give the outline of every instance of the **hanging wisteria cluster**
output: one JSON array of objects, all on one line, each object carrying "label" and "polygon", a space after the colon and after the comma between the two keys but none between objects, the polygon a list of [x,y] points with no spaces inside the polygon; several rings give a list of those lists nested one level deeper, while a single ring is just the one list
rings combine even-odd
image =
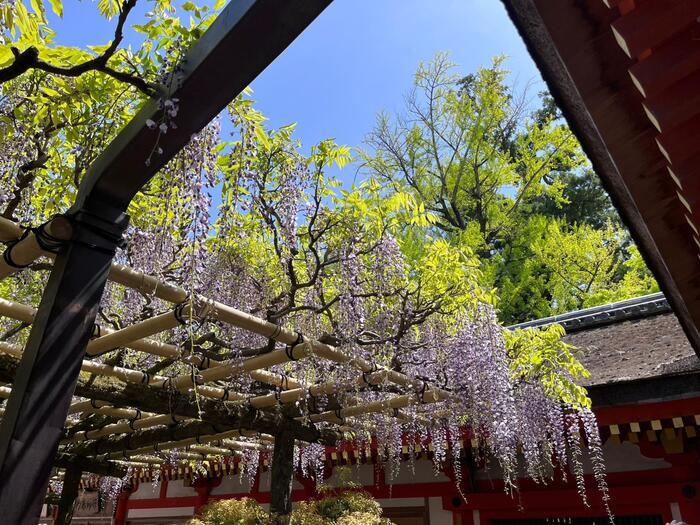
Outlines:
[{"label": "hanging wisteria cluster", "polygon": [[[578,368],[567,366],[571,353],[566,345],[553,346],[563,365],[546,371],[524,373],[517,361],[519,349],[498,321],[493,299],[482,287],[474,256],[433,235],[426,214],[405,195],[385,196],[383,189],[367,184],[342,192],[326,173],[328,166],[347,162],[348,151],[326,140],[304,156],[289,127],[270,132],[247,98],[239,98],[228,108],[232,142],[223,142],[218,120],[199,133],[161,173],[134,204],[127,248],[119,254],[119,261],[187,290],[193,302],[203,295],[330,345],[349,355],[418,379],[411,387],[400,387],[383,379],[357,381],[357,369],[313,357],[272,367],[272,371],[305,384],[336,382],[338,390],[323,396],[306,395],[294,405],[299,418],[310,423],[321,412],[371,403],[396,395],[411,396],[407,408],[352,417],[342,423],[357,429],[354,446],[372,449],[389,464],[389,473],[396,473],[406,444],[430,448],[437,469],[448,471],[461,488],[465,469],[488,463],[499,469],[507,492],[514,492],[522,475],[544,483],[557,471],[572,475],[585,499],[583,444],[604,503],[608,501],[600,439],[595,417],[580,397],[560,395],[568,389],[553,389],[552,382],[565,382],[570,392],[580,392],[574,383]],[[186,320],[186,327],[157,336],[164,342],[233,362],[265,354],[281,347],[274,342],[206,316]],[[100,318],[118,329],[165,311],[168,305],[151,295],[111,283],[100,308]],[[198,372],[186,359],[165,362],[132,350],[124,349],[98,358],[167,376]],[[298,447],[294,459],[301,473],[322,482],[327,448],[312,442]],[[253,396],[265,391],[248,375],[238,374],[216,384],[237,393]],[[238,459],[242,475],[253,479],[269,450],[242,449]],[[23,160],[22,145],[9,142],[1,145],[0,163],[15,165]],[[435,386],[450,394],[442,403],[429,403],[424,393]],[[175,465],[188,462],[171,450],[163,464]],[[153,123],[154,133],[167,133],[169,123]],[[178,101],[165,101],[175,119]],[[117,493],[121,482],[111,483],[105,492]],[[519,334],[518,345],[527,345],[528,334]],[[336,422],[317,422],[320,428],[338,426]],[[22,205],[39,215],[26,199]]]}]

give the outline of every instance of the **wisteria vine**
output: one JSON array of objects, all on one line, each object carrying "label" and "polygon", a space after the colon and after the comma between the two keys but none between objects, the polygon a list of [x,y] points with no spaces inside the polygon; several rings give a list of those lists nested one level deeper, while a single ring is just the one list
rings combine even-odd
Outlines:
[{"label": "wisteria vine", "polygon": [[[290,127],[270,132],[247,98],[241,97],[229,106],[230,142],[223,142],[219,120],[204,128],[163,170],[134,204],[127,248],[118,260],[188,290],[193,300],[202,294],[336,346],[342,352],[419,379],[416,388],[402,388],[387,381],[338,390],[324,397],[307,396],[294,406],[302,420],[323,411],[381,400],[393,395],[410,394],[413,402],[403,410],[357,416],[345,423],[359,429],[355,444],[360,451],[368,448],[388,465],[389,478],[396,473],[406,444],[431,450],[436,469],[449,472],[461,490],[465,469],[494,461],[501,470],[505,491],[513,493],[523,472],[536,481],[545,483],[555,471],[572,475],[585,502],[586,495],[581,442],[587,444],[594,477],[606,507],[609,500],[597,423],[587,404],[552,394],[548,376],[524,375],[515,366],[506,330],[499,324],[492,297],[482,289],[473,254],[463,252],[433,234],[407,198],[390,198],[382,189],[364,185],[342,193],[326,174],[327,166],[345,161],[348,153],[327,140],[303,155]],[[186,348],[191,356],[201,351],[224,360],[240,360],[276,349],[274,342],[211,319],[192,319],[183,329],[158,337]],[[117,329],[165,310],[168,306],[148,293],[111,284],[104,296],[99,314]],[[276,366],[272,370],[308,385],[322,381],[348,385],[359,376],[354,368],[314,358]],[[195,371],[186,359],[159,366],[158,360],[128,349],[119,349],[119,363],[172,376]],[[312,442],[297,449],[294,460],[301,474],[323,482],[327,448]],[[5,187],[13,188],[6,174],[27,157],[20,140],[0,145],[0,180]],[[252,482],[267,451],[247,449],[239,454],[239,471]],[[260,394],[260,385],[245,375],[237,375],[219,385],[250,396]],[[440,404],[426,403],[422,393],[432,385],[450,392],[449,398]],[[39,203],[25,198],[22,203],[23,217],[40,217]],[[567,382],[575,380],[573,371],[564,365],[548,372]],[[177,117],[177,100],[163,102],[169,120]],[[121,482],[105,481],[104,492],[114,495],[121,489]],[[188,463],[174,451],[162,462],[173,465]],[[166,133],[174,122],[148,123],[158,133]],[[0,208],[7,202],[6,192],[0,193]],[[563,344],[557,352],[570,352]],[[421,247],[415,247],[420,232]]]}]

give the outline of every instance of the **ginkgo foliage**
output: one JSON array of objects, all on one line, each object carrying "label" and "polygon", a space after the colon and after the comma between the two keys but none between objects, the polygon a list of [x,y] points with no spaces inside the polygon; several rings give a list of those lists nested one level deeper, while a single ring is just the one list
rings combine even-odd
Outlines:
[{"label": "ginkgo foliage", "polygon": [[[460,246],[467,246],[477,254],[487,282],[499,291],[499,318],[510,324],[658,291],[658,286],[640,259],[609,200],[592,173],[576,139],[547,95],[539,108],[528,92],[510,85],[504,57],[497,57],[491,65],[464,76],[444,52],[418,68],[403,111],[394,116],[382,113],[367,138],[363,155],[365,173],[384,186],[386,193],[407,192],[432,215],[435,233]],[[642,264],[631,272],[636,259]]]}]

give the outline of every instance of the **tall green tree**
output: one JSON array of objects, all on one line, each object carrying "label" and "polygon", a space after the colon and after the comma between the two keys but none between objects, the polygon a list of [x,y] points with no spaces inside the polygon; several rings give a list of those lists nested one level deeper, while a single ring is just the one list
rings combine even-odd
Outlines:
[{"label": "tall green tree", "polygon": [[[596,295],[596,290],[611,289],[611,283],[618,284],[629,270],[625,262],[632,254],[627,248],[630,243],[606,195],[589,166],[572,131],[567,127],[550,96],[541,96],[541,104],[533,109],[527,91],[519,91],[509,86],[503,57],[496,57],[491,65],[463,77],[447,55],[440,53],[430,62],[419,66],[403,112],[393,117],[382,112],[367,138],[363,164],[369,175],[391,191],[411,194],[434,218],[434,234],[477,253],[488,282],[499,291],[501,319],[506,322],[516,322],[588,305],[595,298],[609,300],[611,295]],[[656,288],[647,271],[634,286],[616,287],[620,294],[642,294]],[[566,244],[549,254],[543,247],[562,240],[555,233],[566,232]],[[566,288],[561,282],[569,273],[578,285]],[[586,259],[576,255],[583,245],[593,250]],[[590,271],[593,282],[573,275]],[[577,264],[597,266],[581,270]]]}]

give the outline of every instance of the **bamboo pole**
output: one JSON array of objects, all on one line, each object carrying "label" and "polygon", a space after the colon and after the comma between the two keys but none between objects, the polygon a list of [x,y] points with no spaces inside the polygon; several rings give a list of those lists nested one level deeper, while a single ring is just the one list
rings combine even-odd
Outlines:
[{"label": "bamboo pole", "polygon": [[[183,352],[175,345],[160,342],[146,338],[131,341],[123,345],[134,350],[158,356],[179,359],[183,357]],[[36,309],[30,306],[0,298],[0,315],[30,324],[32,323],[36,314]],[[264,370],[248,370],[249,375],[252,379],[281,388],[300,388],[301,384],[294,379],[286,377]],[[204,358],[195,354],[190,361],[195,366],[202,366],[206,368],[215,368],[228,363]],[[97,343],[103,338],[115,333],[111,328],[103,327],[99,329],[103,335],[99,338],[93,340],[90,344]],[[179,384],[192,386],[192,382],[187,380],[192,376],[188,374],[181,380]],[[277,351],[276,358],[281,358],[281,351]],[[279,361],[272,364],[278,364],[283,361]],[[109,344],[101,346],[108,347]],[[298,355],[297,350],[294,355]]]},{"label": "bamboo pole", "polygon": [[[198,300],[207,304],[218,319],[229,324],[292,346],[300,340],[297,333],[218,302],[199,297]],[[184,289],[164,283],[152,276],[120,265],[113,264],[109,275],[115,282],[138,289],[147,293],[151,293],[165,300],[181,303],[187,299],[188,295]],[[232,374],[256,370],[285,362],[291,359],[282,357],[281,351],[275,351],[258,358],[269,358],[255,365],[254,358],[247,360],[249,368],[241,364],[224,363],[220,366],[206,370],[200,375],[203,382],[226,378]],[[309,350],[316,355],[335,362],[352,366],[364,373],[374,372],[378,370],[374,364],[366,360],[349,356],[329,345],[314,340],[305,345],[304,356]],[[343,417],[352,415],[363,407],[368,413],[403,407],[411,405],[410,396],[405,395],[383,401],[342,409],[347,411]],[[426,384],[396,371],[386,369],[388,380],[398,385],[415,390],[424,389]],[[438,401],[449,398],[452,394],[442,389],[432,388],[424,393]],[[191,375],[182,375],[173,380],[177,388],[194,385]],[[331,417],[328,415],[318,414],[314,417]],[[297,359],[292,350],[292,357]]]},{"label": "bamboo pole", "polygon": [[[175,311],[172,310],[126,327],[91,340],[87,346],[86,353],[89,355],[97,355],[145,338],[175,328],[181,324]],[[179,319],[186,319],[192,312],[189,304],[184,304],[182,310],[182,315]]]},{"label": "bamboo pole", "polygon": [[[201,419],[205,424],[196,421],[179,423],[172,428],[158,428],[143,430],[133,434],[106,438],[94,446],[89,442],[75,447],[74,454],[92,455],[111,450],[122,450],[127,443],[131,443],[135,446],[150,446],[154,442],[165,439],[182,439],[194,436],[212,434],[211,429],[243,428],[270,434],[275,434],[280,423],[278,417],[241,404],[227,406],[223,403],[203,398],[198,401],[192,393],[169,392],[163,389],[143,384],[118,384],[100,377],[94,378],[80,377],[76,386],[75,394],[84,398],[105,401],[112,405],[136,408],[145,411],[166,414],[172,413],[194,419]],[[291,420],[286,423],[297,433],[298,439],[309,442],[334,443],[342,438],[342,433],[330,428],[319,429],[301,422]],[[0,381],[11,381],[16,372],[18,361],[15,357],[0,354]]]},{"label": "bamboo pole", "polygon": [[[156,456],[142,455],[143,454],[133,455],[126,451],[125,453],[125,457],[129,458],[128,463],[133,463],[132,459],[145,467],[149,467],[152,465],[157,465],[162,466],[168,463],[167,459]],[[178,452],[178,459],[182,459],[196,461],[213,460],[217,459],[213,456],[209,456],[203,453],[189,452]]]},{"label": "bamboo pole", "polygon": [[381,383],[387,375],[385,371],[379,371],[366,377],[361,377],[355,380],[340,382],[333,381],[320,384],[316,384],[312,385],[307,388],[299,388],[248,398],[248,403],[255,408],[263,408],[273,406],[279,403],[292,403],[303,398],[307,393],[312,396],[317,396],[351,390],[357,387],[373,385]]},{"label": "bamboo pole", "polygon": [[[159,376],[150,377],[147,373],[120,367],[112,366],[87,360],[83,360],[80,371],[108,377],[114,377],[125,382],[149,384],[160,381],[167,378]],[[22,348],[18,345],[4,342],[0,342],[0,353],[6,354],[21,359],[23,352]]]},{"label": "bamboo pole", "polygon": [[131,465],[139,466],[144,468],[148,468],[152,465],[162,465],[168,462],[166,460],[156,456],[149,456],[143,455],[133,456],[127,453],[126,453],[124,458],[118,460],[116,459],[112,461],[118,462],[122,462]]},{"label": "bamboo pole", "polygon": [[147,417],[141,417],[137,410],[135,415],[130,421],[110,424],[98,429],[77,432],[71,437],[61,441],[62,444],[79,442],[97,439],[101,437],[114,434],[131,433],[139,430],[156,426],[173,424],[178,422],[191,420],[191,418],[184,417],[168,414],[155,415]]},{"label": "bamboo pole", "polygon": [[[185,421],[192,421],[196,419],[168,414],[157,414],[149,412],[144,412],[134,409],[115,408],[108,406],[92,409],[92,413],[102,414],[114,417],[119,417],[130,421],[110,424],[98,429],[77,432],[69,438],[62,440],[61,444],[74,443],[97,439],[105,436],[123,433],[130,433],[143,429]],[[274,441],[273,437],[251,431],[238,430],[239,435],[246,437],[255,437],[263,440]],[[93,408],[88,400],[88,407]],[[2,395],[2,390],[0,390],[0,398]]]},{"label": "bamboo pole", "polygon": [[[233,375],[256,371],[293,360],[297,360],[308,356],[310,351],[310,345],[303,343],[286,350],[277,350],[239,362],[230,360],[217,366],[200,371],[196,378],[197,381],[203,383],[230,378]],[[195,380],[191,374],[185,374],[166,380],[168,384],[178,390],[193,387]],[[154,386],[166,386],[165,381],[161,384],[155,381]],[[279,376],[274,380],[282,382]],[[272,379],[275,377],[263,375]]]},{"label": "bamboo pole", "polygon": [[[116,463],[124,463],[131,466],[139,466],[143,468],[148,468],[156,465],[160,467],[167,466],[169,461],[168,459],[154,455],[138,454],[132,454],[128,451],[125,451],[125,457],[129,459],[111,460]],[[229,451],[225,454],[220,453],[210,454],[198,452],[178,451],[177,456],[178,460],[182,459],[196,461],[201,461],[220,462],[222,456],[236,457],[241,458],[240,454],[235,451]],[[174,468],[176,465],[169,465]]]},{"label": "bamboo pole", "polygon": [[205,454],[223,456],[232,456],[237,452],[232,449],[223,447],[216,446],[198,445],[193,445],[186,448],[187,452],[192,452],[201,454]]},{"label": "bamboo pole", "polygon": [[[185,301],[190,296],[184,289],[164,283],[157,278],[116,263],[112,263],[109,275],[109,279],[123,285],[155,296],[166,301],[177,304]],[[20,225],[6,218],[0,217],[0,240],[5,241],[10,241],[19,239],[24,234],[24,229]],[[53,258],[53,254],[49,252],[44,251],[39,247],[39,254],[33,260],[42,255]],[[30,233],[27,238],[34,236]],[[49,233],[54,234],[51,230]]]},{"label": "bamboo pole", "polygon": [[[297,333],[218,302],[214,301],[210,304],[218,319],[227,323],[275,340],[288,345],[294,345],[300,337]],[[379,369],[376,365],[364,359],[350,356],[327,344],[314,340],[308,340],[312,353],[328,360],[342,364],[348,364],[365,373],[374,372]],[[419,389],[423,387],[424,382],[409,377],[399,372],[383,369],[388,372],[387,379],[395,384],[413,389]],[[441,389],[432,389],[438,391],[442,395],[448,397],[450,393]]]},{"label": "bamboo pole", "polygon": [[372,402],[344,408],[338,411],[330,411],[319,414],[313,414],[309,416],[309,420],[314,423],[321,422],[336,422],[345,418],[396,409],[405,408],[417,404],[426,404],[444,401],[447,398],[441,394],[439,389],[430,389],[418,395],[404,395],[394,396],[384,400]]},{"label": "bamboo pole", "polygon": [[30,306],[0,298],[0,316],[11,318],[24,323],[33,324],[36,313],[36,309]]},{"label": "bamboo pole", "polygon": [[[107,405],[105,402],[104,406],[97,408],[92,407],[92,405],[89,405],[89,413],[108,416],[121,419],[137,419],[141,418],[145,419],[159,414],[148,412],[142,412],[136,409],[126,408],[119,408]],[[98,402],[95,404],[103,404],[103,402]],[[92,400],[88,400],[88,404],[92,402]],[[84,410],[82,411],[87,412],[88,410]]]},{"label": "bamboo pole", "polygon": [[[128,344],[124,345],[135,350],[163,357],[174,358],[181,358],[181,351],[176,346],[145,338],[131,341]],[[33,323],[37,311],[34,307],[0,298],[0,316],[11,318],[29,324]],[[96,343],[104,338],[119,333],[107,327],[100,327],[98,331],[102,334],[100,338],[94,339],[90,343]],[[99,349],[106,352],[102,348],[108,347],[110,343],[101,342],[92,346]],[[126,339],[123,334],[118,336],[118,340]],[[171,312],[162,315],[172,314]]]},{"label": "bamboo pole", "polygon": [[[30,231],[23,239],[19,240],[24,230],[9,219],[2,218],[0,222],[0,240],[7,242],[8,241],[18,240],[14,246],[6,248],[5,252],[10,254],[12,262],[20,266],[27,266],[43,255],[48,254],[41,247],[34,232]],[[68,219],[62,216],[56,216],[46,224],[45,228],[47,234],[60,241],[68,241],[72,235],[72,227]],[[0,281],[22,269],[8,264],[3,255],[0,259]]]},{"label": "bamboo pole", "polygon": [[[88,360],[83,360],[81,367],[81,371],[101,376],[114,377],[128,383],[145,384],[166,387],[171,378],[155,375],[151,377],[148,373],[129,369],[121,367],[116,367]],[[197,393],[205,397],[217,400],[225,398],[232,400],[243,400],[247,398],[242,394],[228,391],[222,388],[204,385],[197,386]],[[20,346],[4,342],[0,342],[0,352],[21,359],[22,353],[22,349]],[[185,392],[189,390],[189,386],[176,387],[180,392]]]},{"label": "bamboo pole", "polygon": [[[118,460],[113,460],[113,462],[119,464],[123,465],[127,467],[144,469],[152,467],[149,463],[143,461],[137,460],[127,460],[122,459]],[[159,461],[162,463],[162,460]]]},{"label": "bamboo pole", "polygon": [[[246,330],[275,340],[290,345],[298,342],[299,334],[291,330],[269,322],[219,302],[202,297],[197,300],[208,305],[212,312],[219,320]],[[147,293],[152,293],[157,297],[175,303],[183,303],[190,295],[182,288],[164,283],[157,278],[115,263],[111,267],[110,278],[114,281],[126,286],[134,288]],[[347,363],[363,372],[373,372],[378,368],[370,362],[366,360],[349,356],[329,345],[314,340],[310,341],[313,353],[326,359],[339,363]],[[422,382],[395,371],[389,371],[388,379],[396,384],[414,389],[422,388]],[[21,227],[14,225],[16,236],[21,235]]]},{"label": "bamboo pole", "polygon": [[[308,343],[291,348],[289,356],[285,350],[278,350],[235,364],[225,364],[203,371],[199,376],[202,382],[218,380],[239,373],[248,372],[257,367],[263,368],[289,361],[291,355],[295,360],[308,354]],[[144,383],[147,378],[149,385],[164,386],[168,383],[178,390],[185,391],[194,385],[195,381],[190,373],[171,379],[158,376],[148,379],[146,373],[96,363],[84,360],[83,370],[91,373],[116,377],[128,382]],[[404,395],[393,399],[345,408],[340,410],[311,416],[311,422],[327,421],[334,422],[356,415],[380,412],[390,409],[404,408],[411,405],[412,396]],[[252,406],[258,408],[273,406],[277,403],[291,403],[303,398],[305,388],[298,387],[278,394],[273,393],[248,399]],[[339,389],[348,390],[366,383],[364,375],[355,381],[339,384],[334,382],[308,386],[308,392],[314,396],[333,393]],[[219,388],[200,385],[197,390],[202,396],[221,400],[225,395],[231,400],[231,393]],[[437,402],[448,398],[443,391],[432,389],[423,394],[424,402]],[[21,356],[21,348],[6,343],[0,343],[0,352],[8,353],[16,357]],[[380,370],[370,376],[370,383],[376,382],[377,378],[384,379],[393,373],[387,370]],[[22,312],[27,319],[30,307],[19,306],[18,311]],[[272,379],[279,383],[283,382],[281,377],[269,373],[268,379]],[[234,392],[233,399],[242,400],[246,397]],[[122,424],[120,428],[128,430],[130,424]],[[9,302],[0,300],[0,307]],[[162,420],[171,416],[163,415]]]},{"label": "bamboo pole", "polygon": [[[96,412],[99,410],[114,408],[109,403],[102,401],[90,399],[87,400],[74,402],[69,408],[68,415],[84,412]],[[99,412],[105,415],[111,415],[111,414],[103,412]]]},{"label": "bamboo pole", "polygon": [[[232,437],[240,436],[239,430],[231,430],[226,432],[204,436],[202,436],[175,441],[160,443],[151,446],[132,449],[127,449],[123,451],[114,452],[98,456],[100,460],[116,459],[123,456],[124,453],[131,455],[164,451],[180,448],[193,445],[203,444]],[[249,449],[265,450],[268,448],[260,444],[245,442],[232,442],[229,446],[236,443],[236,447],[240,447],[240,450]]]},{"label": "bamboo pole", "polygon": [[[284,350],[278,350],[250,359],[238,364],[222,363],[199,374],[202,383],[226,378],[237,373],[256,373],[255,367],[263,368],[289,361],[289,357]],[[0,315],[11,313],[25,322],[29,322],[33,319],[32,308],[0,299]],[[194,382],[191,374],[184,374],[173,379],[155,377],[150,383],[161,387],[168,381],[178,390],[193,386]],[[296,387],[279,394],[279,402],[290,403],[301,399],[304,390],[298,382],[294,381],[291,386]],[[411,380],[401,374],[386,370],[380,370],[382,379],[390,377],[404,386],[422,386],[422,382]],[[278,402],[277,394],[270,394],[249,399],[254,408],[272,406]],[[306,387],[312,395],[330,394],[339,386],[336,382],[322,385],[314,385]],[[279,386],[288,381],[278,375],[260,370],[256,378],[275,383]],[[318,353],[323,353],[337,362],[346,357],[338,351],[333,352],[322,343],[316,348]],[[200,385],[201,393],[207,397],[220,398],[224,395],[224,389],[214,389],[209,392],[209,388]],[[364,375],[355,382],[343,385],[343,389],[350,389],[364,382]],[[296,346],[292,355],[297,359],[309,354]],[[447,398],[450,394],[444,391],[431,389],[439,397],[439,401]],[[373,412],[400,407],[397,406],[381,407],[377,405],[369,409]],[[371,363],[354,360],[358,367],[371,369]],[[132,381],[141,382],[143,377],[139,371],[131,375]],[[332,417],[328,415],[326,421],[338,420],[334,412]],[[349,413],[342,417],[350,417]]]},{"label": "bamboo pole", "polygon": [[[132,341],[125,345],[129,348],[156,356],[179,359],[182,355],[180,349],[175,346],[150,339],[145,338]],[[11,318],[29,324],[33,323],[36,313],[36,309],[30,306],[0,298],[0,316]],[[98,331],[102,334],[101,338],[92,340],[96,342],[105,337],[110,336],[116,332],[108,327],[100,327]],[[100,346],[104,347],[109,346],[101,343],[92,347]]]}]

